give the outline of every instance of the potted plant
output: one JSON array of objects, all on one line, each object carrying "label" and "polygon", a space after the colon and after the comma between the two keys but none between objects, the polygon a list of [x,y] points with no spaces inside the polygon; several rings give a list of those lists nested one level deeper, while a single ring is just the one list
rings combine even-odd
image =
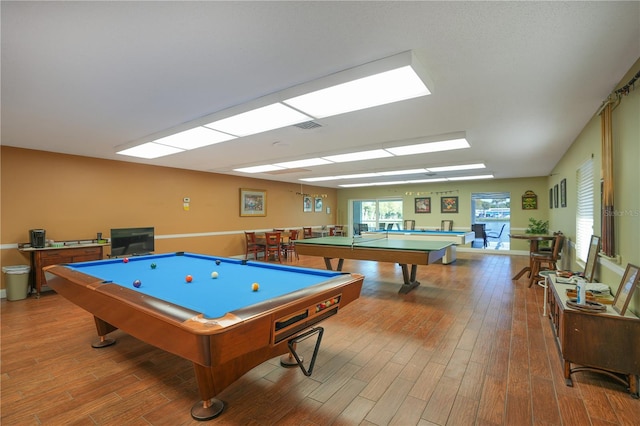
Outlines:
[{"label": "potted plant", "polygon": [[529,218],[529,223],[528,227],[525,232],[528,234],[548,234],[549,230],[549,221],[536,220],[536,218]]}]

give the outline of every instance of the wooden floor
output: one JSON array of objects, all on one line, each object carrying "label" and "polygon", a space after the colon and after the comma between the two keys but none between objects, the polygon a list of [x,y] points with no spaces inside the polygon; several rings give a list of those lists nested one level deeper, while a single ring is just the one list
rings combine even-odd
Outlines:
[{"label": "wooden floor", "polygon": [[[422,285],[407,295],[397,294],[402,272],[396,264],[346,260],[344,269],[366,275],[362,297],[322,324],[326,331],[312,377],[305,377],[299,369],[283,369],[275,359],[254,368],[218,396],[228,404],[225,412],[207,425],[625,425],[640,424],[640,402],[630,397],[621,385],[602,375],[586,373],[574,374],[574,387],[566,387],[548,319],[542,317],[542,288],[528,288],[524,278],[515,283],[509,278],[524,265],[527,257],[481,253],[458,253],[458,259],[453,265],[434,265],[418,268]],[[192,364],[117,331],[118,344],[99,350],[89,346],[96,336],[92,316],[51,291],[39,298],[1,303],[1,425],[179,425],[202,424],[190,418],[190,408],[198,399]],[[321,258],[303,257],[294,264],[322,268]],[[310,351],[312,342],[300,345],[301,352]]]}]

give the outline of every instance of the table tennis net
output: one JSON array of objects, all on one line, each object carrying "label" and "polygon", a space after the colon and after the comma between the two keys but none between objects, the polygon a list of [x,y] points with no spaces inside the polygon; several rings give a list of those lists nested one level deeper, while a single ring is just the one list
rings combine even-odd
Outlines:
[{"label": "table tennis net", "polygon": [[388,239],[388,235],[385,233],[385,234],[380,236],[368,237],[354,236],[352,239],[352,246],[355,246],[362,245],[370,243],[381,240],[385,240]]}]

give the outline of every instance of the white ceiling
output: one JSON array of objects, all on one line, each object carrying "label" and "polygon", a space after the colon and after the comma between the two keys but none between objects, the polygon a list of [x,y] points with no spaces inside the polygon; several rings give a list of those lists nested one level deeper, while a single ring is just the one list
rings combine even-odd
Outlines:
[{"label": "white ceiling", "polygon": [[[627,71],[640,56],[640,2],[156,2],[1,2],[2,65],[2,145],[219,173],[235,174],[234,168],[370,149],[392,142],[464,131],[472,148],[449,152],[313,167],[293,173],[250,175],[259,178],[299,183],[299,178],[481,162],[498,178],[546,176]],[[289,127],[153,160],[140,160],[115,154],[118,149],[165,134],[169,129],[308,81],[412,49],[432,80],[432,95],[319,120],[321,127],[310,130]],[[326,181],[319,185],[331,187],[354,181]]]}]

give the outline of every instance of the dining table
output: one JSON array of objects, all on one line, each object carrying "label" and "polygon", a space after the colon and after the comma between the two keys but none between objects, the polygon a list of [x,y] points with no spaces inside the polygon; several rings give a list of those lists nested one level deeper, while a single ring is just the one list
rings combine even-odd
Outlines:
[{"label": "dining table", "polygon": [[532,257],[531,255],[539,250],[539,243],[542,241],[547,241],[552,240],[556,237],[554,235],[546,234],[530,234],[525,233],[521,234],[508,234],[511,239],[529,240],[529,265],[525,267],[514,276],[511,280],[517,280],[521,277],[526,273],[529,278],[532,270]]}]

